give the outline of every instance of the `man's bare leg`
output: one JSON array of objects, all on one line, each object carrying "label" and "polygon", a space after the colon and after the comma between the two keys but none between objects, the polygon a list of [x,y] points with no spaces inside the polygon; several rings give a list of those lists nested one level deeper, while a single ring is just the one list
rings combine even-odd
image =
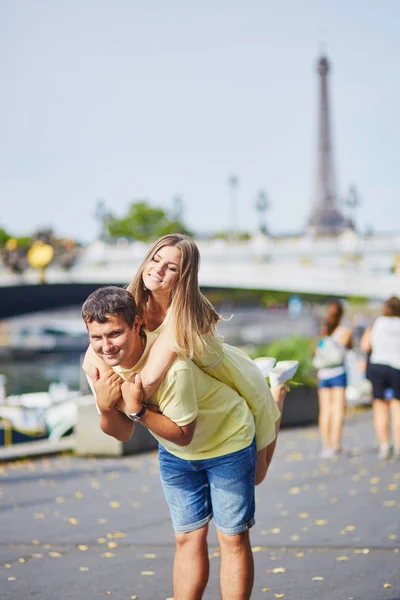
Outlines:
[{"label": "man's bare leg", "polygon": [[[276,432],[275,439],[265,448],[257,452],[255,485],[259,485],[265,478],[274,453],[281,421],[281,417],[276,423]],[[269,388],[273,397],[282,415],[284,401],[287,393],[288,385],[288,381],[285,384]]]},{"label": "man's bare leg", "polygon": [[231,536],[223,534],[217,529],[217,532],[221,550],[221,558],[220,581],[222,600],[249,600],[251,595],[254,581],[254,561],[250,543],[250,538],[248,530],[240,534]]},{"label": "man's bare leg", "polygon": [[175,534],[176,542],[176,548],[173,577],[174,595],[174,600],[201,600],[209,577],[209,562],[207,541],[208,523],[201,528],[191,532],[182,534]]}]

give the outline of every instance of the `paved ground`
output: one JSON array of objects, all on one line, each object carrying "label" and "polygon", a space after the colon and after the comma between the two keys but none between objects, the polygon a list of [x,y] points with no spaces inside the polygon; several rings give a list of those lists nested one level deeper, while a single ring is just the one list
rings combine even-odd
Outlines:
[{"label": "paved ground", "polygon": [[[0,464],[0,600],[95,600],[109,597],[114,600],[163,600],[172,598],[171,574],[174,548],[174,540],[158,476],[156,453],[109,459],[86,459],[60,455]],[[257,523],[251,532],[256,569],[253,599],[317,600],[400,600],[400,461],[379,462],[375,455],[371,413],[367,411],[348,415],[345,433],[345,443],[348,453],[332,461],[318,459],[318,433],[316,428],[282,430],[269,476],[257,490]],[[218,600],[219,555],[213,525],[210,536],[211,576],[204,600]]]}]

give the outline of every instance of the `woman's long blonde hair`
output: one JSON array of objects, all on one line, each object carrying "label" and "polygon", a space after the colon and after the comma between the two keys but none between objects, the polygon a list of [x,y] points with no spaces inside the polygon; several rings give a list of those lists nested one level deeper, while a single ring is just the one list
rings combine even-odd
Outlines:
[{"label": "woman's long blonde hair", "polygon": [[198,273],[200,265],[200,255],[198,247],[190,237],[179,234],[169,234],[158,239],[150,249],[133,279],[127,287],[135,299],[138,312],[146,327],[146,309],[149,291],[145,289],[143,278],[143,270],[147,264],[163,246],[175,246],[181,250],[181,262],[178,280],[171,291],[168,312],[168,324],[171,336],[171,348],[178,354],[184,354],[190,358],[202,356],[204,349],[202,335],[209,332],[214,333],[216,324],[220,317],[208,299],[201,293],[198,282]]}]

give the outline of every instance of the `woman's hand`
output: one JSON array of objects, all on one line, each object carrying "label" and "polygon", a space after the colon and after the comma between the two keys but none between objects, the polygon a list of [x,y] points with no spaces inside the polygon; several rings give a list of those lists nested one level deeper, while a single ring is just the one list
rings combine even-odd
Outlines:
[{"label": "woman's hand", "polygon": [[[132,383],[132,376],[129,381],[122,383],[121,388],[122,397],[124,404],[123,412],[128,413],[138,413],[142,409],[143,403],[143,391],[141,379],[140,374],[135,374],[134,380]],[[118,408],[122,410],[120,404],[118,404]]]}]

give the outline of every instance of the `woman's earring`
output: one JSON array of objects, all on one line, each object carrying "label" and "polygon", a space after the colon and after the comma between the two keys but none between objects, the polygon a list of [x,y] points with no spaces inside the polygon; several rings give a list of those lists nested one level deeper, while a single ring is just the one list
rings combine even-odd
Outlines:
[{"label": "woman's earring", "polygon": [[143,282],[143,290],[146,291],[147,291],[147,288],[145,284]]}]

